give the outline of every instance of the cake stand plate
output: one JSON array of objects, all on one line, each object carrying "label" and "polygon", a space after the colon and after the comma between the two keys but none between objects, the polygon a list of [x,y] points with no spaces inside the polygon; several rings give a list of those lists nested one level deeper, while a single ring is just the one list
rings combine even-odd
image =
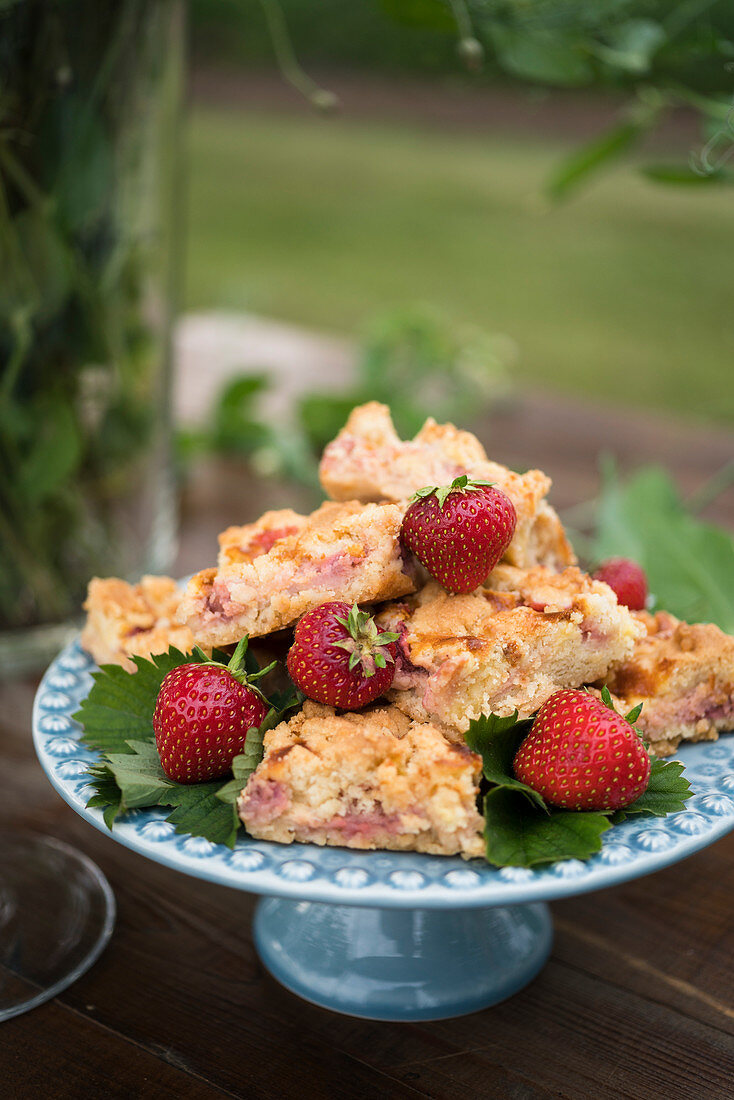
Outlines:
[{"label": "cake stand plate", "polygon": [[718,742],[687,745],[677,753],[696,792],[682,811],[662,819],[633,818],[605,833],[602,851],[586,862],[565,859],[540,870],[492,867],[482,862],[411,853],[369,852],[297,844],[285,846],[240,836],[233,850],[200,838],[177,834],[164,808],[130,812],[109,831],[99,810],[86,808],[91,792],[85,773],[98,756],[80,743],[81,729],[72,717],[91,687],[95,664],[76,641],[61,652],[41,681],[34,705],[32,734],[39,759],[55,789],[85,819],[116,841],[150,859],[195,877],[263,895],[254,920],[255,943],[264,963],[281,983],[308,1001],[342,1012],[382,1020],[427,1020],[455,1016],[495,1004],[523,988],[541,969],[551,948],[552,928],[546,901],[613,886],[668,866],[707,846],[734,828],[734,736],[724,735]]}]

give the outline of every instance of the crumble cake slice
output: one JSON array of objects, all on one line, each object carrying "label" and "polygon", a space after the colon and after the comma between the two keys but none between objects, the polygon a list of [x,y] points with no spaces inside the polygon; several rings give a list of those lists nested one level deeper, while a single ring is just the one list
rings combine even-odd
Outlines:
[{"label": "crumble cake slice", "polygon": [[724,633],[715,624],[688,624],[663,611],[653,614],[638,611],[633,615],[645,631],[628,660],[612,669],[605,682],[615,698],[617,709],[624,713],[643,702],[643,709],[636,723],[650,742],[651,750],[658,756],[671,755],[682,741],[717,740],[719,732],[734,730],[734,638]]},{"label": "crumble cake slice", "polygon": [[388,698],[413,718],[441,722],[448,737],[459,738],[472,720],[483,714],[511,715],[516,709],[522,718],[532,715],[554,692],[562,688],[575,688],[604,675],[611,665],[627,657],[644,630],[606,584],[594,580],[573,566],[558,574],[539,565],[527,571],[500,564],[483,587],[468,595],[451,595],[432,582],[416,595],[382,610],[377,619],[380,628],[401,632],[395,678]]},{"label": "crumble cake slice", "polygon": [[265,734],[265,755],[238,799],[238,810],[248,832],[255,838],[285,843],[296,841],[363,849],[407,850],[468,857],[483,855],[483,819],[476,806],[482,759],[463,745],[450,744],[433,724],[413,721],[394,706],[379,706],[360,712],[338,713],[332,708],[307,700],[301,712]]},{"label": "crumble cake slice", "polygon": [[303,521],[297,531],[275,540],[270,548],[254,557],[235,561],[230,549],[223,548],[224,566],[199,572],[189,582],[178,612],[178,621],[186,625],[200,645],[223,646],[239,640],[245,633],[255,638],[289,626],[309,610],[330,600],[364,603],[391,599],[415,591],[415,570],[410,560],[404,559],[398,539],[404,508],[396,504],[361,504],[355,501],[341,504],[328,501]]},{"label": "crumble cake slice", "polygon": [[387,406],[371,402],[353,409],[344,428],[325,449],[320,466],[321,483],[328,496],[335,500],[390,501],[408,500],[417,489],[430,485],[446,485],[462,474],[490,481],[507,494],[516,508],[517,524],[513,539],[505,555],[507,561],[519,567],[541,564],[557,569],[575,563],[576,559],[558,516],[545,499],[552,481],[539,469],[518,474],[488,459],[485,450],[475,436],[450,424],[440,425],[430,418],[413,440],[402,441],[396,433]]},{"label": "crumble cake slice", "polygon": [[87,613],[87,619],[81,637],[81,644],[99,664],[110,663],[119,664],[131,672],[136,671],[131,656],[149,656],[166,652],[171,645],[186,653],[192,650],[195,641],[189,629],[174,620],[182,594],[175,581],[167,577],[146,575],[135,585],[116,578],[94,578],[89,582],[87,598],[83,606]]}]

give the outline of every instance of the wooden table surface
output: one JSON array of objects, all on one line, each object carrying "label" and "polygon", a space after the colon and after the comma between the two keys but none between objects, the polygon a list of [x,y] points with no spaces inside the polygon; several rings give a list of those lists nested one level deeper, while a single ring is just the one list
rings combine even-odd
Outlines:
[{"label": "wooden table surface", "polygon": [[[11,1098],[177,1097],[324,1098],[404,1097],[575,1098],[733,1098],[734,1092],[734,834],[670,869],[614,889],[553,904],[556,936],[550,963],[530,986],[506,1003],[469,1017],[421,1025],[376,1023],[341,1017],[306,1004],[279,987],[259,963],[250,934],[254,897],[187,877],[147,861],[91,828],[58,798],[35,760],[29,733],[34,680],[3,686],[0,749],[5,792],[0,807],[0,827],[52,834],[75,845],[98,862],[115,890],[119,912],[113,940],[92,970],[55,1000],[0,1027],[0,1096]],[[620,455],[627,465],[656,458],[673,468],[685,489],[692,489],[733,456],[732,437],[723,432],[707,432],[536,396],[485,427],[492,456],[518,466],[542,465],[555,479],[555,499],[563,505],[591,494],[596,483],[595,455],[601,445]],[[193,480],[184,502],[181,572],[210,563],[217,530],[272,505],[274,494],[231,466],[202,469]],[[732,493],[710,509],[712,515],[734,526]]]}]

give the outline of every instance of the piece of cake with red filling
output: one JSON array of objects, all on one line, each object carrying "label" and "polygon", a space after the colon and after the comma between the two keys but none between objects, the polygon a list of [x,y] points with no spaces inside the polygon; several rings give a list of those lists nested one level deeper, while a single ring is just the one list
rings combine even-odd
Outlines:
[{"label": "piece of cake with red filling", "polygon": [[438,722],[449,736],[459,739],[471,721],[483,714],[511,715],[517,709],[521,718],[529,717],[558,689],[579,687],[604,675],[613,664],[628,657],[644,630],[627,608],[620,605],[611,589],[572,566],[558,573],[539,566],[525,571],[503,564],[494,569],[485,586],[468,595],[451,595],[433,582],[413,596],[382,609],[376,620],[380,629],[399,632],[396,672],[388,698],[413,718]]},{"label": "piece of cake with red filling", "polygon": [[[188,627],[199,644],[220,647],[237,641],[244,635],[260,637],[294,624],[302,615],[325,602],[336,600],[359,604],[389,600],[416,590],[416,567],[402,549],[399,537],[404,507],[397,504],[364,504],[354,501],[341,504],[327,502],[306,518],[290,512],[291,520],[283,526],[283,513],[269,513],[277,535],[267,546],[267,529],[262,520],[245,528],[231,528],[222,535],[219,567],[201,571],[190,580],[178,610],[178,621]],[[255,544],[250,536],[256,530]]]},{"label": "piece of cake with red filling", "polygon": [[239,814],[251,837],[283,843],[300,842],[364,849],[410,850],[444,855],[481,856],[484,850],[483,819],[476,806],[482,759],[463,745],[451,744],[431,722],[416,722],[393,706],[375,706],[359,712],[339,713],[330,707],[307,700],[301,712],[264,735],[264,758],[251,776],[238,801]]},{"label": "piece of cake with red filling", "polygon": [[168,577],[145,575],[138,584],[130,584],[118,578],[93,578],[89,584],[87,598],[83,606],[87,613],[87,619],[81,635],[81,644],[99,664],[112,663],[121,665],[131,672],[136,671],[132,656],[146,657],[167,652],[172,645],[185,653],[192,651],[194,640],[189,628],[175,621],[182,593],[175,581]]},{"label": "piece of cake with red filling", "polygon": [[716,740],[720,732],[734,730],[734,639],[712,623],[688,624],[663,611],[652,614],[642,611],[633,614],[645,631],[629,658],[615,667],[604,680],[616,699],[618,710],[626,712],[642,702],[642,711],[635,723],[649,741],[653,752],[659,756],[671,755],[682,741]]}]

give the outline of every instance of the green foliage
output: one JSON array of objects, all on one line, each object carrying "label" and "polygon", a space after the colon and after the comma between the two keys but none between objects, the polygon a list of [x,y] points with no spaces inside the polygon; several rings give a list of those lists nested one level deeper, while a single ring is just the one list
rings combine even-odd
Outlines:
[{"label": "green foliage", "polygon": [[713,622],[729,633],[734,633],[734,538],[726,531],[699,519],[683,502],[672,479],[665,471],[654,466],[643,468],[625,482],[620,479],[613,464],[607,461],[603,468],[602,490],[596,506],[596,530],[589,549],[589,556],[595,563],[614,556],[628,557],[638,562],[645,571],[656,605],[689,622]]},{"label": "green foliage", "polygon": [[601,836],[612,826],[609,818],[600,813],[586,813],[566,811],[552,811],[548,813],[533,807],[523,795],[506,787],[495,787],[484,798],[486,854],[488,861],[498,866],[514,865],[528,867],[566,859],[586,859],[601,850]]},{"label": "green foliage", "polygon": [[647,178],[655,182],[665,184],[703,186],[722,184],[731,184],[734,180],[734,173],[722,167],[717,167],[706,173],[697,172],[689,165],[681,165],[660,163],[642,166],[641,172]]},{"label": "green foliage", "polygon": [[260,397],[268,390],[269,382],[266,374],[245,374],[226,384],[217,399],[208,424],[203,431],[180,431],[178,438],[179,455],[186,460],[208,450],[229,455],[249,456],[270,441],[271,434],[265,421],[260,418],[258,406]]},{"label": "green foliage", "polygon": [[651,117],[648,124],[641,121],[620,123],[578,148],[552,173],[547,182],[548,193],[555,199],[564,198],[584,184],[591,173],[627,153],[639,140],[652,123]]},{"label": "green foliage", "polygon": [[[711,0],[700,5],[684,0],[652,0],[644,5],[626,0],[606,0],[590,5],[578,0],[560,6],[540,0],[530,4],[512,4],[488,11],[478,0],[468,6],[475,12],[476,20],[494,46],[496,59],[505,71],[535,83],[560,86],[595,86],[619,88],[629,94],[626,120],[595,141],[581,153],[574,153],[556,176],[572,173],[577,183],[617,157],[643,130],[655,125],[669,108],[683,103],[695,106],[701,112],[702,124],[719,115],[723,104],[731,105],[731,91],[726,62],[734,55],[734,15],[726,0]],[[569,192],[560,190],[552,178],[549,191],[556,197]],[[728,122],[728,144],[734,143],[734,130]],[[665,182],[674,182],[674,175],[668,174]]]},{"label": "green foliage", "polygon": [[691,797],[692,793],[689,782],[683,777],[684,766],[678,762],[653,759],[650,780],[644,793],[632,804],[614,815],[613,822],[624,820],[627,816],[639,814],[647,816],[662,816],[685,809],[685,802]]},{"label": "green foliage", "polygon": [[594,71],[582,33],[569,34],[550,28],[508,24],[497,21],[487,23],[487,31],[499,62],[506,71],[514,76],[537,83],[561,86],[580,86],[590,82]]},{"label": "green foliage", "polygon": [[216,797],[222,801],[231,804],[236,802],[247,781],[262,759],[263,755],[263,738],[265,730],[271,726],[273,722],[267,716],[261,727],[248,730],[244,752],[238,756],[234,758],[232,765],[233,779],[223,785],[217,792]]},{"label": "green foliage", "polygon": [[[731,6],[722,0],[693,4],[688,0],[653,0],[643,5],[626,0],[603,0],[592,5],[576,0],[560,6],[540,0],[530,4],[513,3],[487,12],[479,0],[468,5],[495,49],[495,58],[504,71],[532,83],[554,86],[613,87],[629,94],[623,121],[569,156],[548,181],[548,193],[555,198],[565,197],[577,186],[627,152],[645,131],[653,128],[670,108],[684,103],[697,106],[704,126],[718,112],[725,101],[731,107],[731,92],[726,61],[734,55],[734,19]],[[647,177],[673,184],[684,173],[685,165],[677,170],[648,168]],[[734,144],[734,130],[728,117],[725,136],[730,147]],[[714,172],[707,163],[698,173],[707,177]]]},{"label": "green foliage", "polygon": [[398,434],[408,439],[418,431],[427,417],[460,422],[475,418],[508,395],[510,388],[507,365],[512,355],[512,342],[471,327],[454,325],[438,312],[422,307],[388,313],[375,319],[368,329],[360,350],[356,382],[353,388],[343,393],[312,393],[299,403],[299,420],[315,452],[319,453],[342,427],[351,408],[366,401],[377,400],[390,406]]},{"label": "green foliage", "polygon": [[153,741],[152,718],[156,699],[163,680],[169,671],[187,661],[199,662],[200,658],[193,654],[184,654],[172,646],[167,653],[152,656],[148,659],[136,656],[132,658],[137,670],[133,675],[118,665],[105,665],[93,675],[93,684],[79,711],[72,716],[83,725],[82,741],[90,747],[98,749],[105,754],[130,752],[129,739]]},{"label": "green foliage", "polygon": [[184,785],[172,781],[165,776],[154,744],[149,741],[129,740],[126,753],[108,754],[103,764],[90,769],[91,784],[97,792],[89,801],[88,806],[104,807],[105,822],[110,829],[118,814],[134,808],[162,806],[171,807],[171,812],[166,819],[176,825],[176,832],[204,837],[214,843],[221,843],[233,848],[239,824],[235,805],[221,800],[218,795],[225,785],[222,780]]},{"label": "green foliage", "polygon": [[468,747],[482,756],[484,776],[491,784],[522,793],[535,805],[541,809],[546,810],[545,801],[539,793],[515,778],[512,763],[520,744],[529,731],[532,724],[531,720],[519,721],[517,710],[513,715],[502,718],[493,714],[483,716],[471,722],[464,739]]},{"label": "green foliage", "polygon": [[512,351],[510,342],[469,327],[457,327],[433,311],[416,309],[385,314],[374,321],[360,349],[355,386],[342,393],[310,392],[298,402],[293,422],[284,432],[282,423],[272,423],[259,408],[260,398],[267,392],[268,380],[264,374],[246,374],[225,385],[203,430],[179,433],[179,455],[185,460],[208,451],[251,458],[260,472],[289,477],[313,486],[317,485],[317,462],[324,445],[340,431],[354,405],[377,399],[390,405],[398,432],[408,438],[415,434],[429,415],[442,420],[465,420],[484,413],[497,401],[506,398],[510,388],[506,364]]},{"label": "green foliage", "polygon": [[266,374],[243,374],[224,385],[203,428],[190,430],[182,430],[177,433],[177,450],[180,461],[186,463],[208,452],[251,460],[262,474],[286,477],[315,487],[317,483],[317,463],[303,434],[296,428],[284,431],[282,424],[273,422],[260,408],[260,401],[271,385]]}]

